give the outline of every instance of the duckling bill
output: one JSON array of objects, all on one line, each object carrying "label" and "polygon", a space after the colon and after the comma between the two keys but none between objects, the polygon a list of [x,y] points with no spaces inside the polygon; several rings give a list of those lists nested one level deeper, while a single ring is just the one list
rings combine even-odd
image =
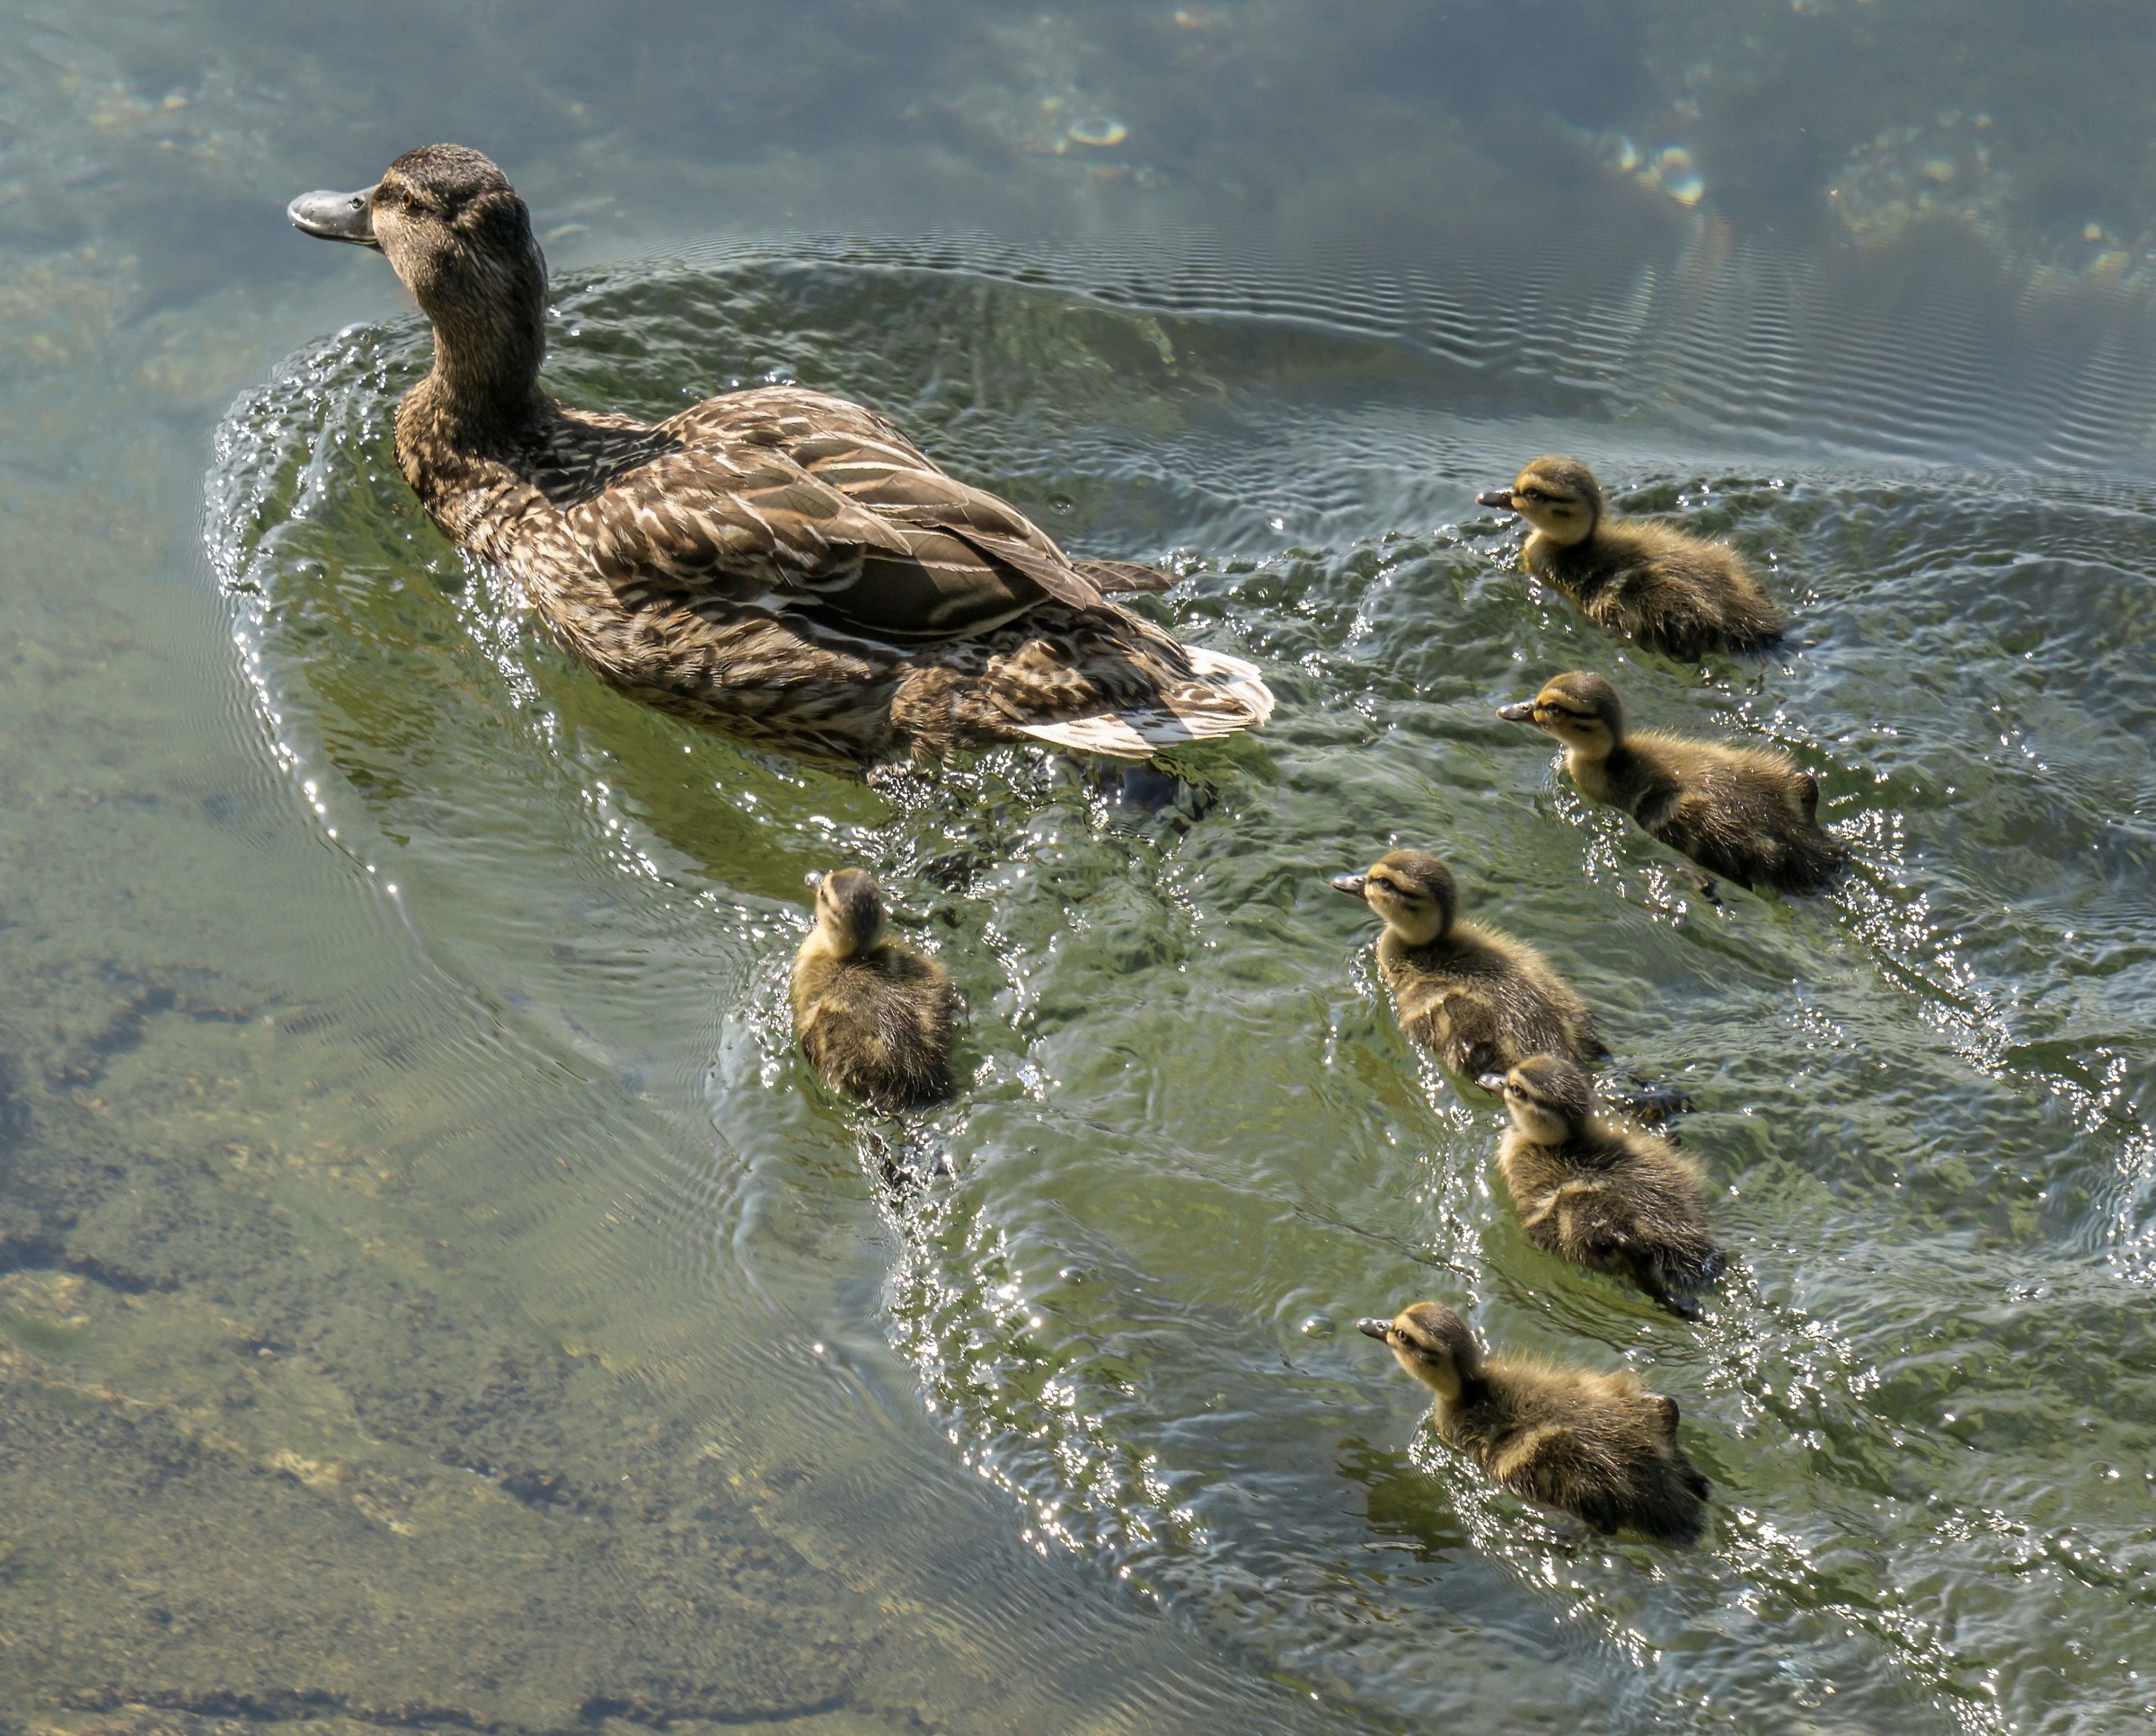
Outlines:
[{"label": "duckling bill", "polygon": [[1726,1263],[1709,1230],[1703,1177],[1697,1164],[1668,1140],[1621,1126],[1596,1114],[1591,1082],[1583,1071],[1558,1055],[1535,1055],[1480,1082],[1504,1098],[1512,1124],[1500,1142],[1498,1163],[1524,1227],[1537,1246],[1575,1265],[1628,1279],[1660,1305],[1687,1318],[1698,1317],[1692,1294],[1719,1276]]},{"label": "duckling bill", "polygon": [[1498,707],[1498,718],[1539,727],[1564,745],[1566,771],[1585,797],[1627,811],[1647,832],[1710,870],[1741,885],[1803,894],[1822,890],[1847,866],[1847,847],[1816,823],[1818,787],[1815,777],[1776,751],[1685,739],[1659,731],[1631,731],[1617,690],[1601,675],[1574,671],[1551,679],[1533,700]]},{"label": "duckling bill", "polygon": [[1248,662],[1181,642],[1117,604],[1113,594],[1165,588],[1175,576],[1130,562],[1075,560],[1009,503],[948,475],[882,416],[843,399],[785,385],[709,399],[656,426],[560,402],[538,385],[546,344],[547,271],[526,206],[499,168],[476,150],[440,144],[407,153],[363,191],[302,195],[287,213],[302,233],[380,251],[414,295],[434,328],[434,367],[398,404],[395,461],[431,520],[456,545],[508,576],[567,650],[638,701],[806,757],[863,766],[1003,741],[1040,739],[1087,753],[1146,760],[1162,746],[1254,728],[1270,716],[1274,698]]},{"label": "duckling bill", "polygon": [[1606,1372],[1486,1358],[1462,1316],[1442,1304],[1423,1300],[1392,1317],[1358,1320],[1359,1331],[1387,1344],[1402,1368],[1433,1394],[1437,1434],[1513,1493],[1533,1502],[1572,1514],[1604,1535],[1626,1529],[1660,1542],[1690,1546],[1704,1530],[1710,1484],[1676,1443],[1679,1407],[1674,1399],[1649,1392],[1630,1370]]},{"label": "duckling bill", "polygon": [[1786,632],[1786,620],[1735,549],[1645,520],[1612,520],[1601,485],[1590,469],[1578,459],[1551,454],[1533,460],[1507,488],[1477,495],[1478,504],[1522,516],[1533,528],[1522,552],[1523,563],[1537,579],[1567,595],[1598,624],[1649,649],[1691,661],[1711,653],[1760,654],[1774,648]]},{"label": "duckling bill", "polygon": [[1364,873],[1332,878],[1335,890],[1363,900],[1384,922],[1377,959],[1401,1029],[1411,1040],[1433,1050],[1454,1074],[1471,1079],[1508,1068],[1528,1054],[1551,1052],[1589,1066],[1604,1053],[1590,1009],[1538,951],[1495,930],[1457,920],[1458,883],[1446,863],[1428,851],[1406,848],[1390,852]]},{"label": "duckling bill", "polygon": [[797,953],[790,993],[798,1042],[813,1069],[833,1088],[883,1112],[900,1112],[941,1102],[950,1097],[956,992],[944,968],[888,935],[885,903],[875,879],[864,870],[850,868],[808,877],[815,890],[815,925]]}]

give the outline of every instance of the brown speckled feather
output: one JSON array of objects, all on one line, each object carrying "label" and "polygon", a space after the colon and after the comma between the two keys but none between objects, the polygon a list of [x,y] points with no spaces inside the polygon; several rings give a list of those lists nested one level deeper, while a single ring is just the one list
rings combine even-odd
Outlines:
[{"label": "brown speckled feather", "polygon": [[[1162,744],[1249,728],[1270,712],[1270,696],[1246,665],[1188,648],[1118,607],[1040,532],[1004,503],[946,476],[860,407],[792,388],[770,388],[711,401],[654,429],[557,406],[525,447],[492,459],[448,452],[409,410],[400,416],[400,459],[445,533],[508,571],[566,646],[624,691],[674,712],[814,756],[858,762],[940,753],[956,745],[1035,735],[1102,752],[1142,756]],[[1135,576],[1110,570],[1122,589]]]}]

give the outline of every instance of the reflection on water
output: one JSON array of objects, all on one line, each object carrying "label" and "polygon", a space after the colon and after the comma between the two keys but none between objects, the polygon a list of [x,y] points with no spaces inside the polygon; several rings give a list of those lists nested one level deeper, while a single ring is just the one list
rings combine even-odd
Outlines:
[{"label": "reflection on water", "polygon": [[[10,526],[0,815],[0,1705],[128,1733],[315,1717],[543,1732],[781,1719],[833,1729],[1421,1728],[1449,1713],[1507,1729],[2112,1731],[2151,1718],[2156,1531],[2150,1079],[2152,436],[2147,31],[2123,8],[1376,4],[1350,19],[1255,1],[1053,13],[843,9],[286,9],[209,0],[186,13],[43,7],[0,48],[0,496]],[[1263,735],[1192,757],[1209,799],[1171,823],[1113,809],[1078,767],[1026,750],[866,787],[658,719],[569,665],[425,525],[388,459],[387,410],[426,356],[378,261],[287,239],[283,201],[441,136],[484,145],[517,176],[559,267],[551,382],[578,401],[650,414],[773,372],[869,401],[1085,552],[1176,556],[1191,578],[1143,608],[1264,665],[1282,708]],[[1734,1271],[1697,1329],[1537,1253],[1489,1185],[1496,1127],[1401,1041],[1370,972],[1368,925],[1321,882],[1395,839],[1442,848],[1479,912],[1545,947],[1600,1009],[1622,1067],[1684,1086]],[[1456,1301],[1508,1347],[1639,1366],[1681,1401],[1718,1517],[1696,1555],[1600,1542],[1491,1492],[1418,1429],[1414,1394],[1350,1323],[1421,1293]],[[1585,806],[1490,704],[1578,664],[1606,668],[1654,722],[1777,739],[1814,769],[1859,868],[1829,900],[1705,903],[1619,815]],[[1577,449],[1646,509],[1738,541],[1802,624],[1786,661],[1693,671],[1614,646],[1511,570],[1512,540],[1471,497],[1541,449]],[[809,866],[869,862],[968,1000],[961,1099],[907,1133],[871,1132],[807,1080],[789,1046],[782,984]]]}]

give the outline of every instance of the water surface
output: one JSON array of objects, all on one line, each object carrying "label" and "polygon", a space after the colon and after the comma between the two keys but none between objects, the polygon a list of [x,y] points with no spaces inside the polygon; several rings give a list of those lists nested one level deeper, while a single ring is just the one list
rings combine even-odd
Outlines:
[{"label": "water surface", "polygon": [[[325,31],[228,6],[91,31],[56,10],[12,50],[5,458],[12,523],[7,1079],[0,1175],[0,1474],[22,1522],[0,1544],[0,1681],[36,1714],[349,1719],[534,1730],[777,1717],[840,1728],[1408,1728],[2113,1731],[2150,1718],[2156,1531],[2150,1057],[2152,495],[2146,189],[2068,171],[2131,129],[2132,20],[2089,9],[2074,55],[2014,8],[1986,9],[1941,69],[1935,9],[1535,8],[1550,63],[1530,80],[1492,13],[1374,12],[1350,31],[1254,5],[977,16],[941,38],[835,10],[768,20],[388,13]],[[1154,617],[1264,665],[1283,702],[1272,727],[1184,764],[1211,798],[1174,823],[1121,814],[1067,761],[1019,748],[864,786],[650,716],[573,667],[425,524],[388,458],[388,413],[427,352],[378,260],[279,234],[281,200],[442,135],[493,150],[531,197],[558,270],[549,381],[571,400],[660,416],[694,396],[772,376],[861,397],[1085,552],[1174,559],[1190,576]],[[1696,1328],[1540,1256],[1492,1192],[1493,1108],[1463,1099],[1397,1035],[1371,973],[1369,924],[1322,882],[1400,841],[1443,850],[1477,912],[1542,945],[1599,1008],[1622,1068],[1685,1088],[1734,1273]],[[1708,1543],[1688,1556],[1599,1540],[1494,1493],[1428,1441],[1409,1388],[1351,1321],[1427,1293],[1512,1348],[1639,1370],[1676,1397],[1719,1498]],[[1858,868],[1825,900],[1703,899],[1653,843],[1577,799],[1493,706],[1567,666],[1603,668],[1656,723],[1778,741],[1816,770]],[[1524,582],[1475,494],[1543,449],[1580,451],[1639,508],[1736,539],[1803,623],[1787,658],[1695,670],[1619,647]],[[912,1129],[877,1129],[817,1090],[790,1051],[781,983],[803,923],[803,869],[866,861],[968,999],[960,1100]]]}]

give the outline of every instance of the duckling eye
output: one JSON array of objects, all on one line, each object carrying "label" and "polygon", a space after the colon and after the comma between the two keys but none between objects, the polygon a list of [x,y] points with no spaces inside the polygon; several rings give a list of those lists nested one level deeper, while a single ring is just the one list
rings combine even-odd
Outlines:
[{"label": "duckling eye", "polygon": [[1543,502],[1551,498],[1542,489],[1530,487],[1522,489],[1518,491],[1524,498],[1533,501]]}]

